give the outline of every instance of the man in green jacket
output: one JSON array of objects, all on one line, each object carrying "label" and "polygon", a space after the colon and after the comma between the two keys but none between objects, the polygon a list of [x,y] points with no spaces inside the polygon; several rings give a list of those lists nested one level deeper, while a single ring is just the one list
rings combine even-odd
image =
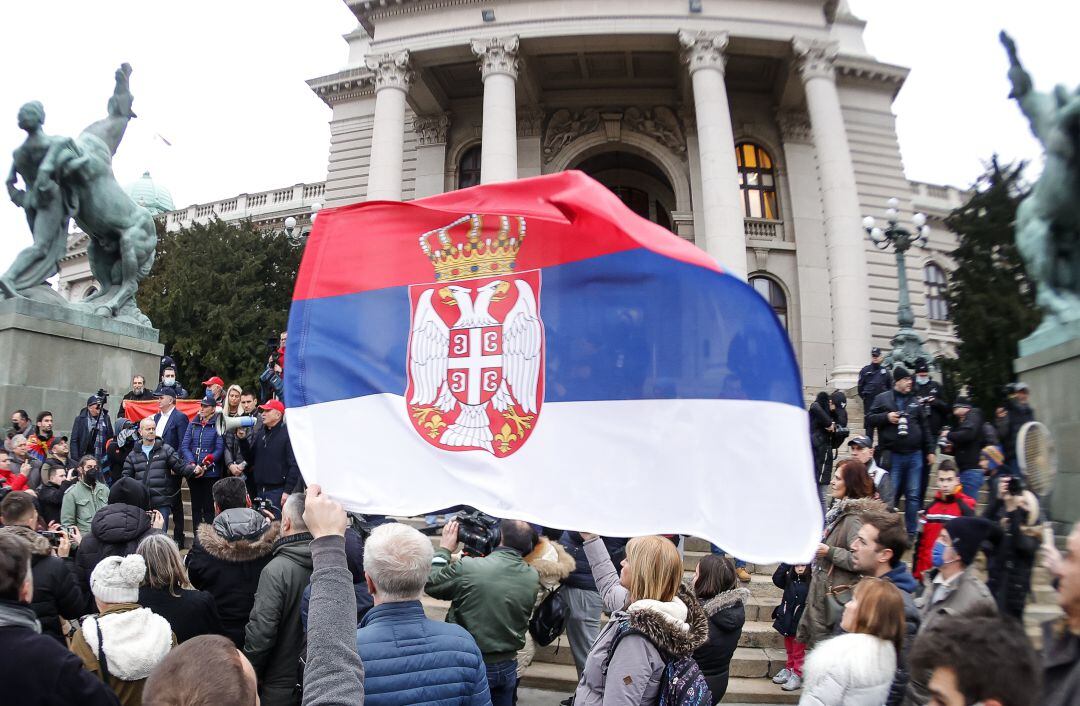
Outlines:
[{"label": "man in green jacket", "polygon": [[92,520],[97,511],[108,504],[109,487],[99,480],[99,462],[94,455],[85,455],[80,460],[76,470],[80,479],[66,491],[63,497],[61,508],[61,524],[67,526],[76,526],[83,537],[90,536]]},{"label": "man in green jacket", "polygon": [[264,706],[293,706],[300,703],[294,694],[298,676],[298,666],[304,635],[300,617],[301,597],[309,582],[313,568],[311,545],[313,539],[303,518],[306,498],[304,493],[291,494],[282,510],[281,537],[274,543],[273,557],[261,572],[253,606],[245,632],[244,653],[252,665],[258,678],[260,702]]},{"label": "man in green jacket", "polygon": [[458,545],[458,523],[452,520],[444,528],[440,545],[434,556],[432,569],[425,590],[433,598],[452,601],[447,620],[463,627],[473,636],[484,658],[493,706],[508,706],[512,704],[517,685],[516,653],[524,646],[526,633],[540,585],[538,573],[524,561],[523,557],[531,552],[537,540],[536,534],[528,523],[517,520],[501,520],[499,545],[486,557],[465,557],[451,563],[451,553]]}]

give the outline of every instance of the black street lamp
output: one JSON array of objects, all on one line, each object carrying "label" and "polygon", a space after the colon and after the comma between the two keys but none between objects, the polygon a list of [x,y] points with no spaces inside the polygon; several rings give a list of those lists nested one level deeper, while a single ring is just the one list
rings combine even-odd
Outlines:
[{"label": "black street lamp", "polygon": [[884,230],[875,226],[875,218],[867,215],[863,220],[863,225],[873,243],[881,250],[886,250],[891,244],[895,251],[899,295],[897,317],[899,328],[892,340],[892,352],[885,358],[889,366],[901,363],[912,369],[917,359],[921,358],[931,365],[932,359],[924,347],[922,338],[914,328],[915,319],[910,300],[905,255],[912,246],[926,246],[929,230],[924,213],[915,213],[912,218],[915,230],[910,230],[899,224],[899,199],[890,198],[886,212],[887,226]]}]

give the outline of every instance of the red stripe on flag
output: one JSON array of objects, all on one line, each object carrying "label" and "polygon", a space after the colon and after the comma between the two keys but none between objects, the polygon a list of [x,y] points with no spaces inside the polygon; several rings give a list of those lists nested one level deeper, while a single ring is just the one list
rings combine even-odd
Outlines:
[{"label": "red stripe on flag", "polygon": [[420,248],[419,235],[445,227],[461,216],[476,213],[486,216],[524,216],[527,221],[545,221],[545,234],[556,233],[556,237],[526,239],[516,261],[516,270],[538,269],[643,247],[671,258],[719,271],[717,263],[705,252],[662,227],[634,214],[610,191],[581,172],[573,171],[476,187],[409,202],[369,202],[321,211],[308,241],[294,292],[294,300],[312,299],[432,281],[432,264]]},{"label": "red stripe on flag", "polygon": [[[131,421],[136,424],[144,418],[159,413],[158,402],[154,400],[146,401],[124,400],[123,404],[124,416]],[[190,420],[199,412],[201,401],[178,399],[175,407]]]}]

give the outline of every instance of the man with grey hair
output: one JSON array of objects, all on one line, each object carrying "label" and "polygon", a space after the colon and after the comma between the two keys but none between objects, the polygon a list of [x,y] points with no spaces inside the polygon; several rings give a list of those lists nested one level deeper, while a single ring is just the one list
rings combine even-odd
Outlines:
[{"label": "man with grey hair", "polygon": [[375,528],[365,543],[364,568],[367,586],[374,599],[374,606],[364,617],[356,636],[357,649],[365,666],[364,698],[366,706],[405,706],[418,703],[490,704],[485,664],[474,638],[459,625],[431,620],[425,617],[420,598],[429,574],[434,554],[430,539],[415,529],[404,524],[390,523]]},{"label": "man with grey hair", "polygon": [[298,662],[303,646],[304,638],[300,615],[301,597],[310,579],[313,568],[311,544],[313,538],[304,520],[306,498],[304,492],[290,495],[282,510],[280,537],[273,545],[273,557],[261,572],[253,606],[245,632],[244,653],[254,668],[259,682],[259,696],[263,706],[284,706],[298,703],[294,696],[298,673]]}]

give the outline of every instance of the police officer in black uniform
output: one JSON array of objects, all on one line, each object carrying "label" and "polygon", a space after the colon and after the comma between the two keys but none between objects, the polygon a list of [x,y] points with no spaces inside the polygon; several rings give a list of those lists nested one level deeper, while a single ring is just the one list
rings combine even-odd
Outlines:
[{"label": "police officer in black uniform", "polygon": [[874,429],[869,423],[868,417],[870,409],[874,400],[877,395],[893,388],[893,377],[883,364],[884,357],[880,348],[874,347],[871,351],[871,363],[863,367],[859,374],[857,391],[863,402],[864,414],[864,425],[865,433],[872,441],[874,434]]}]

